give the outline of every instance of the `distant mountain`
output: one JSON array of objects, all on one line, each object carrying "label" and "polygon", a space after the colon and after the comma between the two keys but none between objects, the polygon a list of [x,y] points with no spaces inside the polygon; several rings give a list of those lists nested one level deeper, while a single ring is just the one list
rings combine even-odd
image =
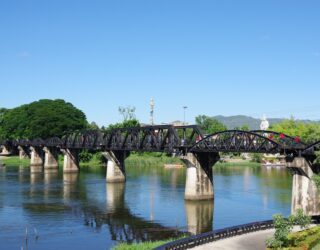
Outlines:
[{"label": "distant mountain", "polygon": [[[212,117],[223,123],[229,129],[233,129],[236,127],[241,127],[244,125],[248,125],[251,130],[253,130],[260,129],[260,125],[261,121],[260,119],[242,115],[230,116],[223,116],[221,115]],[[282,121],[286,119],[282,118],[267,118],[267,121],[268,119],[270,125],[281,122]],[[305,123],[318,122],[320,121],[304,120],[296,120]]]}]

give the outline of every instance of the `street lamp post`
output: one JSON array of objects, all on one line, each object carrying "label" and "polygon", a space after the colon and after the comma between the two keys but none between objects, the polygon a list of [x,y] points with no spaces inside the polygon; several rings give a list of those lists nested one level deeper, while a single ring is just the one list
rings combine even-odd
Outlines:
[{"label": "street lamp post", "polygon": [[183,125],[186,125],[186,110],[188,107],[187,106],[183,106],[184,112],[184,118]]}]

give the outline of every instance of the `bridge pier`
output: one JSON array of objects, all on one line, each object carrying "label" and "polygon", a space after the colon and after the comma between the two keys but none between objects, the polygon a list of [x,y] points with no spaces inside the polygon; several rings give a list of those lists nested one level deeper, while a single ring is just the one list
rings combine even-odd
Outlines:
[{"label": "bridge pier", "polygon": [[37,147],[35,147],[31,146],[30,148],[31,154],[31,158],[30,165],[33,166],[41,166],[42,168],[43,164],[43,152],[41,148]]},{"label": "bridge pier", "polygon": [[104,156],[108,159],[107,166],[106,177],[106,181],[109,183],[124,182],[126,181],[125,166],[125,160],[128,154],[124,151],[109,151],[104,153]]},{"label": "bridge pier", "polygon": [[44,147],[43,150],[45,153],[45,157],[44,168],[47,169],[57,169],[58,167],[58,157],[59,149],[55,148]]},{"label": "bridge pier", "polygon": [[186,163],[187,167],[186,179],[185,196],[185,200],[206,200],[214,198],[213,187],[213,180],[212,167],[219,159],[219,153],[186,153],[188,154],[181,159]]},{"label": "bridge pier", "polygon": [[9,146],[2,145],[1,148],[0,146],[1,152],[0,151],[1,155],[6,156],[8,156],[12,154],[11,149]]},{"label": "bridge pier", "polygon": [[22,146],[18,146],[19,155],[19,159],[21,160],[30,158],[30,152],[27,151],[27,148],[26,148]]},{"label": "bridge pier", "polygon": [[79,150],[75,149],[62,149],[61,151],[63,152],[64,156],[63,172],[66,173],[74,173],[79,172],[80,168],[79,161]]},{"label": "bridge pier", "polygon": [[293,170],[292,203],[291,212],[294,213],[299,209],[303,210],[305,214],[310,215],[320,215],[320,191],[319,193],[315,184],[312,180],[314,173],[310,164],[304,157],[295,157],[292,162],[287,162],[287,167]]}]

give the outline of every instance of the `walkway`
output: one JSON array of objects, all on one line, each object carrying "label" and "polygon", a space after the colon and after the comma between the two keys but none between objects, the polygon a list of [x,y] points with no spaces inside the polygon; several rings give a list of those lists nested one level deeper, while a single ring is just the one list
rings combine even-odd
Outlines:
[{"label": "walkway", "polygon": [[[236,250],[234,249],[241,250],[265,250],[266,246],[265,242],[267,239],[272,237],[275,231],[275,229],[269,229],[267,230],[259,231],[242,235],[229,238],[210,243],[200,246],[191,249],[196,250],[207,250],[211,249],[218,250]],[[301,229],[298,227],[294,227],[293,232],[298,231]],[[313,224],[312,224],[310,227],[317,226]]]},{"label": "walkway", "polygon": [[275,230],[273,229],[267,229],[269,230],[265,230],[251,233],[233,237],[206,244],[192,249],[197,250],[207,250],[211,249],[220,250],[233,250],[237,249],[242,250],[264,250],[266,249],[265,240],[271,237],[272,237],[273,234]]}]

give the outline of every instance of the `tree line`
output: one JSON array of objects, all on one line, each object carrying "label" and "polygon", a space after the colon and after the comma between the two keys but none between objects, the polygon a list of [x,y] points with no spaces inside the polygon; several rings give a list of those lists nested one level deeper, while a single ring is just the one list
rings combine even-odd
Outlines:
[{"label": "tree line", "polygon": [[[60,137],[71,131],[87,129],[101,129],[105,132],[115,128],[141,126],[135,115],[135,108],[130,106],[126,107],[119,107],[119,113],[124,118],[121,122],[100,128],[95,122],[88,123],[86,115],[72,104],[61,99],[51,100],[47,99],[43,99],[11,109],[0,108],[0,139],[16,139],[27,138],[31,139],[38,138],[47,138],[55,136]],[[273,125],[269,129],[274,131],[283,133],[291,136],[298,137],[304,142],[309,143],[320,140],[320,123],[309,123],[297,122],[292,118]],[[195,119],[195,123],[200,127],[205,134],[211,134],[228,129],[224,124],[213,118],[205,115],[198,115]],[[235,129],[248,131],[249,127],[245,124],[241,127],[233,128]]]}]

